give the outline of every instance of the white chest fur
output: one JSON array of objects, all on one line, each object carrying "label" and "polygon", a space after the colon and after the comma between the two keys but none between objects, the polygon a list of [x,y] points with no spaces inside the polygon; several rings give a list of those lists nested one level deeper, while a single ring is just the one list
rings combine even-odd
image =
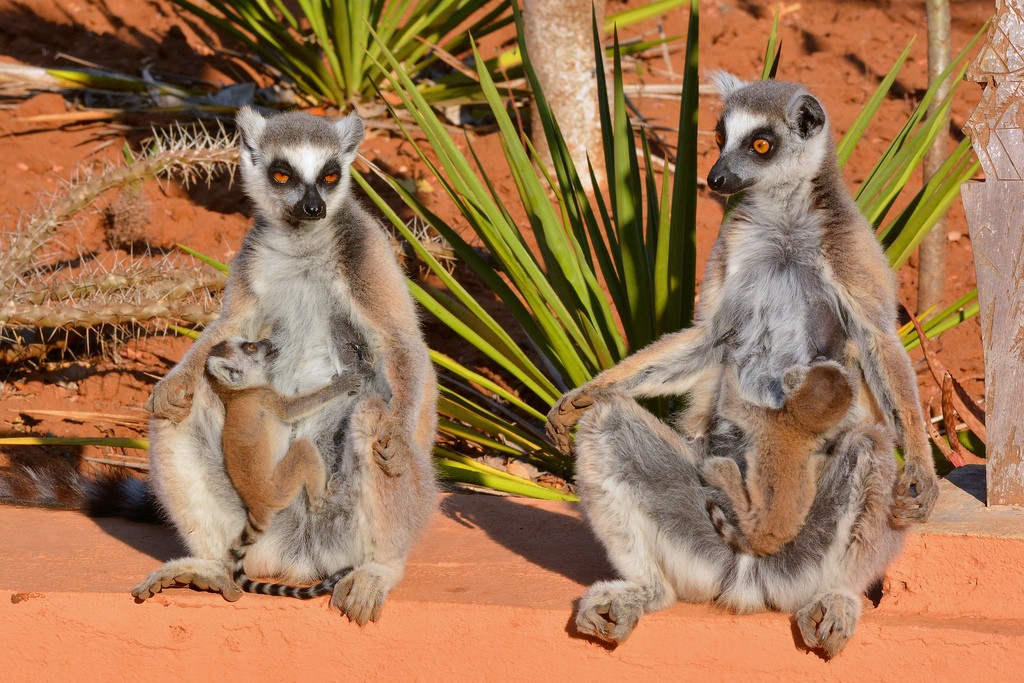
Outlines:
[{"label": "white chest fur", "polygon": [[288,395],[319,388],[345,369],[340,353],[333,321],[349,318],[348,294],[344,281],[338,275],[338,256],[326,225],[302,235],[288,235],[276,230],[256,246],[250,270],[251,286],[257,299],[262,329],[268,332],[278,351],[271,373],[272,382],[277,390]]},{"label": "white chest fur", "polygon": [[821,269],[820,230],[812,220],[806,218],[803,223],[772,222],[757,224],[736,220],[730,227],[728,256],[721,304],[715,314],[721,327],[732,331],[729,345],[732,361],[739,367],[741,391],[745,399],[773,407],[781,406],[781,377],[790,366],[808,364],[817,353],[812,340],[815,334],[816,312],[834,300]]}]

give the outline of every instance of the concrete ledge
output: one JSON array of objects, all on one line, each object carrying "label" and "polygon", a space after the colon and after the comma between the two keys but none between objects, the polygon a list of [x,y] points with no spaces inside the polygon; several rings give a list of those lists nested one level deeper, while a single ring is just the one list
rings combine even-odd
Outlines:
[{"label": "concrete ledge", "polygon": [[232,605],[213,594],[173,589],[137,605],[126,591],[160,563],[182,553],[172,530],[113,519],[93,520],[76,513],[0,507],[0,639],[7,653],[0,678],[7,680],[331,680],[582,680],[596,677],[639,680],[799,680],[876,681],[1015,680],[1024,660],[1024,511],[986,511],[962,484],[946,483],[935,520],[909,538],[906,551],[887,576],[885,594],[877,609],[868,605],[855,638],[840,657],[830,663],[803,649],[787,614],[730,615],[707,606],[682,605],[645,617],[629,641],[614,650],[578,637],[571,631],[572,610],[587,583],[612,575],[602,550],[571,504],[449,494],[411,559],[405,580],[388,601],[381,622],[361,629],[329,610],[326,599],[308,602],[249,595]]}]

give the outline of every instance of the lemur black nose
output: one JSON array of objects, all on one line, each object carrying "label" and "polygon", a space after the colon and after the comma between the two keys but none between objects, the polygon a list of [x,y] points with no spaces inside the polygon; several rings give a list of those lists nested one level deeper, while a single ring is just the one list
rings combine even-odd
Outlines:
[{"label": "lemur black nose", "polygon": [[737,175],[726,168],[724,164],[717,162],[710,171],[707,180],[708,187],[714,191],[727,195],[740,191],[751,183],[743,183]]},{"label": "lemur black nose", "polygon": [[321,201],[308,201],[303,202],[302,209],[305,216],[312,219],[323,218],[326,211],[325,203]]},{"label": "lemur black nose", "polygon": [[707,183],[710,188],[715,191],[719,191],[727,185],[728,177],[732,174],[722,171],[717,172],[713,168],[707,179]]}]

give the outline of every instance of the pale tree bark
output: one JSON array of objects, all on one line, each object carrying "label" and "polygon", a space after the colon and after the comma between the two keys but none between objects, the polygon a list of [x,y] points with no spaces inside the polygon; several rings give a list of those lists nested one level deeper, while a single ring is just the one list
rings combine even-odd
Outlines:
[{"label": "pale tree bark", "polygon": [[[930,307],[939,305],[943,302],[946,268],[947,230],[944,216],[935,225],[919,246],[919,274],[917,312],[922,313]],[[948,66],[951,60],[949,0],[926,0],[928,35],[928,63],[929,85],[933,83]],[[949,118],[947,114],[940,128],[941,132],[924,159],[924,182],[928,181],[940,167],[947,157]],[[949,90],[948,80],[938,91],[928,112],[930,116],[938,109]]]},{"label": "pale tree bark", "polygon": [[[527,50],[545,96],[558,122],[577,170],[586,188],[590,185],[587,163],[588,154],[599,182],[603,182],[603,152],[598,104],[592,24],[592,7],[596,12],[599,27],[603,21],[606,0],[523,0],[524,36]],[[531,139],[546,164],[550,165],[550,153],[534,107]]]}]

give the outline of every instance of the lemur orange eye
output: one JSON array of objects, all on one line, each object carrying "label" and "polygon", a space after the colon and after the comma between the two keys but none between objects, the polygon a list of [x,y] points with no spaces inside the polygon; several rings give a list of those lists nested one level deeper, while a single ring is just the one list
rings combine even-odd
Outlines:
[{"label": "lemur orange eye", "polygon": [[720,131],[716,131],[715,138],[716,144],[720,147],[724,146],[725,142],[725,134]]},{"label": "lemur orange eye", "polygon": [[758,138],[753,141],[752,146],[755,152],[759,154],[765,154],[770,151],[772,146],[770,142],[763,138]]},{"label": "lemur orange eye", "polygon": [[287,183],[290,178],[289,174],[281,171],[275,171],[272,176],[275,182],[282,184]]},{"label": "lemur orange eye", "polygon": [[332,184],[337,182],[340,177],[340,173],[327,173],[323,178],[324,182],[328,184]]}]

